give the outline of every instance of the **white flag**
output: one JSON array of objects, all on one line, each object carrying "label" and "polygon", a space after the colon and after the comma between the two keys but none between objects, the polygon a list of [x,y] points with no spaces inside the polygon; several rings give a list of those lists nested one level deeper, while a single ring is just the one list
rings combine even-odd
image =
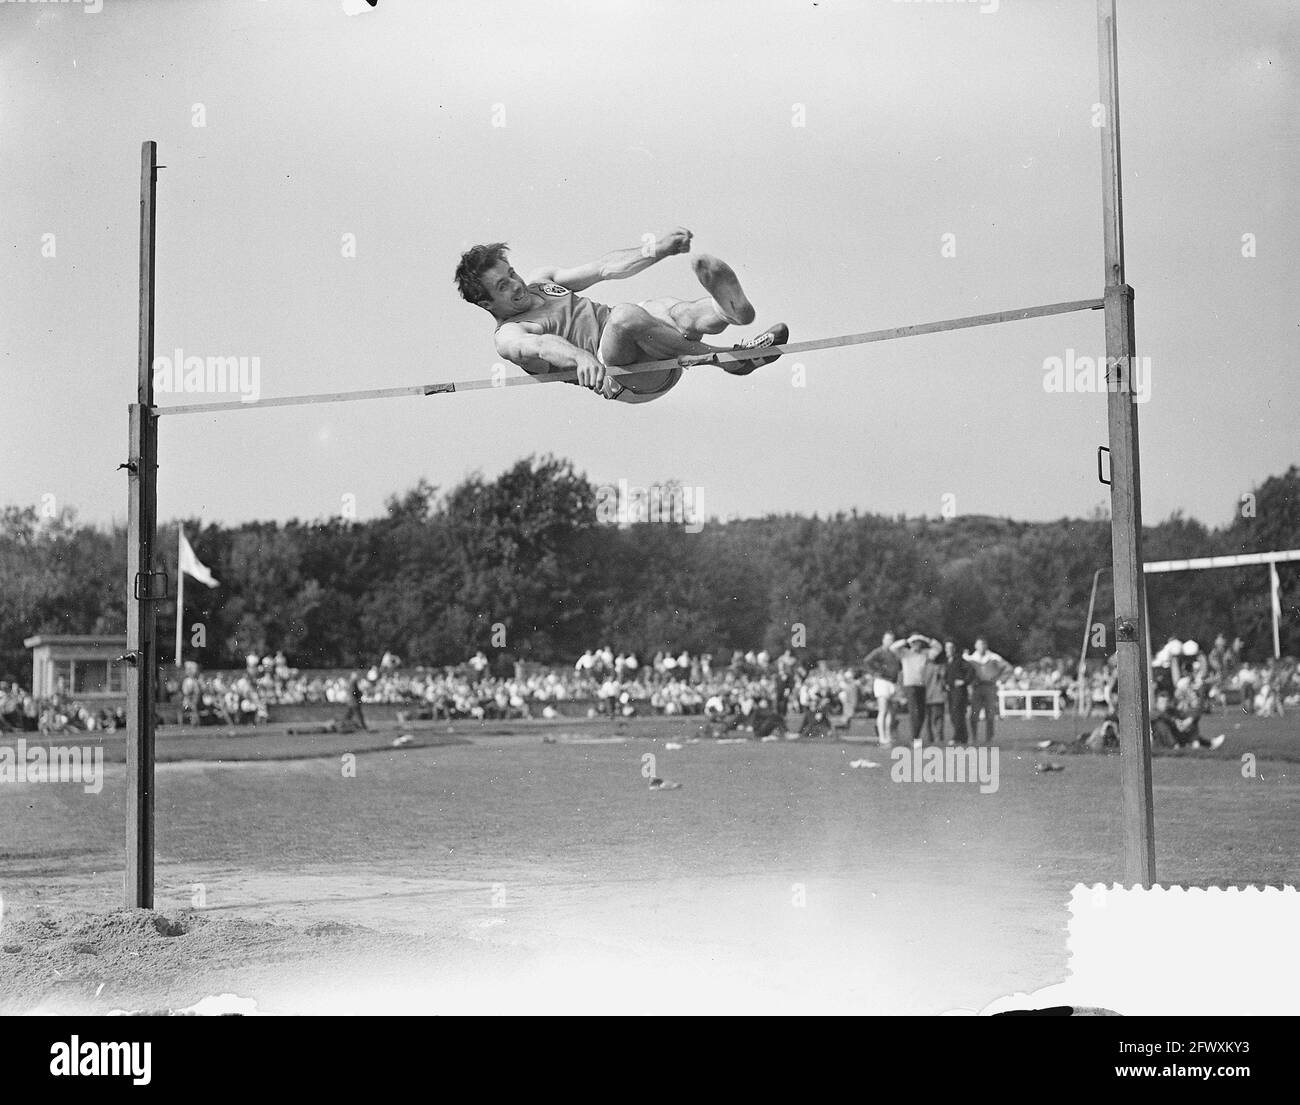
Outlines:
[{"label": "white flag", "polygon": [[212,575],[210,570],[199,561],[185,536],[181,532],[179,547],[179,571],[187,573],[200,582],[211,588],[217,587],[220,583]]}]

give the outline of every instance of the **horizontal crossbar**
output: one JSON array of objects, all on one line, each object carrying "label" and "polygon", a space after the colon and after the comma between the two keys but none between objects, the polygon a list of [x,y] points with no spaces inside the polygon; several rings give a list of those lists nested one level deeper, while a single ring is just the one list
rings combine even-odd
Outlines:
[{"label": "horizontal crossbar", "polygon": [[[608,368],[612,377],[678,368],[686,368],[703,363],[720,364],[766,358],[778,353],[795,354],[890,340],[1074,312],[1100,309],[1105,305],[1102,299],[1088,299],[1033,307],[793,343],[750,351],[725,352],[704,357],[691,356]],[[577,375],[575,369],[531,376],[482,378],[365,390],[278,397],[246,402],[239,400],[153,408],[155,416],[193,414],[451,393],[574,381]]]},{"label": "horizontal crossbar", "polygon": [[1188,559],[1144,563],[1144,572],[1149,574],[1191,570],[1248,566],[1296,561],[1300,559],[1300,550],[1283,551],[1248,554],[1225,555]]}]

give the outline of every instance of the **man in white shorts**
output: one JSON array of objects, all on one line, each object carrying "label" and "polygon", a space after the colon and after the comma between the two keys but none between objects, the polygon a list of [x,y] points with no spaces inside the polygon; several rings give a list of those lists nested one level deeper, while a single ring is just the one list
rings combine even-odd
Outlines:
[{"label": "man in white shorts", "polygon": [[864,660],[864,669],[873,682],[873,694],[876,699],[878,712],[876,720],[879,744],[886,747],[892,743],[892,729],[894,717],[892,703],[897,690],[897,684],[901,671],[901,662],[892,647],[896,639],[891,631],[882,635],[881,645],[868,654]]}]

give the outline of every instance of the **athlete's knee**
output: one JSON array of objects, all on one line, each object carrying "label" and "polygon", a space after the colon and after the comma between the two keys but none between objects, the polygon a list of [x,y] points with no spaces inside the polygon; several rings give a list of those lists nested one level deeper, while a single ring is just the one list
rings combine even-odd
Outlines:
[{"label": "athlete's knee", "polygon": [[624,303],[613,307],[607,322],[607,326],[612,326],[624,331],[633,331],[646,328],[654,322],[653,316],[638,304],[630,303]]}]

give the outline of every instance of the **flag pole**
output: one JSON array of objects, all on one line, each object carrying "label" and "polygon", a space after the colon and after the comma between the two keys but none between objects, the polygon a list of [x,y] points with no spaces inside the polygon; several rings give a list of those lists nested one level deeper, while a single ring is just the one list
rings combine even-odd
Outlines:
[{"label": "flag pole", "polygon": [[183,565],[182,549],[184,541],[183,526],[178,526],[177,593],[175,645],[175,664],[178,669],[182,664],[183,614],[183,592],[185,571]]},{"label": "flag pole", "polygon": [[1280,659],[1280,627],[1279,623],[1280,607],[1280,583],[1276,561],[1269,560],[1270,586],[1270,603],[1272,619],[1273,653],[1275,660]]}]

